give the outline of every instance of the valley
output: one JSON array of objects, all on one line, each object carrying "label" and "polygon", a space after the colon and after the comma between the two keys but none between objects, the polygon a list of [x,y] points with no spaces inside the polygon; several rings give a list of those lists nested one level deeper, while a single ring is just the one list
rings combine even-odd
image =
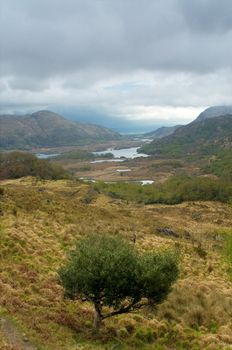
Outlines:
[{"label": "valley", "polygon": [[0,350],[232,350],[232,64],[231,57],[232,27],[232,0],[148,0],[144,1],[122,0],[44,0],[36,1],[0,0],[0,325]]},{"label": "valley", "polygon": [[[176,175],[187,174],[191,175],[200,173],[199,168],[199,164],[187,164],[182,161],[176,160],[163,160],[145,159],[138,158],[140,159],[133,159],[123,160],[123,162],[114,162],[92,163],[89,161],[81,161],[81,162],[69,160],[65,161],[57,161],[57,163],[62,165],[65,169],[70,170],[79,178],[103,181],[125,181],[150,180],[157,182],[162,182],[172,175]],[[124,171],[129,170],[131,171]]]},{"label": "valley", "polygon": [[[50,161],[63,167],[67,170],[72,172],[78,178],[100,181],[133,181],[148,180],[156,182],[164,182],[169,176],[176,175],[202,175],[201,169],[204,164],[208,162],[206,159],[190,161],[180,158],[155,158],[142,153],[138,153],[139,146],[143,146],[145,143],[138,143],[138,141],[131,141],[130,143],[126,142],[104,144],[105,148],[101,147],[100,146],[101,152],[96,152],[96,146],[92,147],[88,146],[88,152],[92,152],[94,154],[98,153],[98,158],[88,159],[78,159],[79,151],[86,151],[86,148],[82,149],[80,148],[69,151],[62,153],[57,157],[51,158]],[[104,152],[110,154],[104,159]],[[113,158],[114,151],[111,150],[115,150],[115,157]],[[130,145],[133,147],[126,148]]]},{"label": "valley", "polygon": [[[0,349],[7,350],[109,350],[113,349],[128,350],[230,350],[232,343],[232,262],[231,258],[232,230],[232,195],[231,116],[217,117],[216,130],[212,128],[212,118],[177,128],[172,134],[152,141],[146,137],[131,136],[76,145],[32,147],[29,152],[8,149],[0,153],[0,321]],[[104,320],[99,335],[93,333],[94,310],[92,304],[84,298],[71,300],[64,297],[64,290],[59,279],[58,271],[73,250],[76,242],[90,234],[121,237],[139,253],[172,250],[178,253],[180,274],[166,299],[156,306],[150,304],[140,309]],[[202,141],[195,147],[196,140]]]}]

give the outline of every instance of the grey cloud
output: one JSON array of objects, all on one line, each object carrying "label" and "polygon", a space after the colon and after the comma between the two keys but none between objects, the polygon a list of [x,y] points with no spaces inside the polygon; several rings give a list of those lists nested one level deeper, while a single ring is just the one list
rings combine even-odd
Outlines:
[{"label": "grey cloud", "polygon": [[49,82],[45,80],[34,79],[33,77],[27,76],[23,76],[17,75],[16,77],[12,77],[12,78],[8,80],[7,85],[13,90],[27,90],[33,92],[41,92],[47,89],[49,85]]},{"label": "grey cloud", "polygon": [[232,23],[231,19],[232,7],[232,2],[229,0],[225,0],[221,1],[217,0],[196,0],[192,1],[180,0],[180,5],[184,15],[187,25],[194,31],[198,33],[207,34],[210,36],[216,33],[222,34],[232,30]]},{"label": "grey cloud", "polygon": [[[231,57],[232,51],[230,43],[232,39],[231,24],[229,18],[232,8],[232,2],[227,1],[201,0],[187,1],[179,0],[148,0],[144,3],[139,0],[110,0],[94,1],[70,0],[66,1],[56,0],[37,1],[33,0],[2,0],[1,37],[2,48],[1,59],[5,74],[22,72],[36,77],[45,78],[49,76],[60,75],[90,67],[97,69],[103,67],[115,71],[123,71],[133,69],[145,69],[149,70],[164,69],[191,71],[207,71],[231,65]],[[222,29],[225,36],[221,41],[215,28]],[[208,53],[211,53],[209,65]]]},{"label": "grey cloud", "polygon": [[[229,102],[232,61],[232,23],[231,19],[232,1],[228,0],[84,0],[1,0],[0,7],[0,87],[0,102],[4,104],[11,103],[17,105],[21,101],[24,106],[27,100],[36,105],[44,105],[57,103],[90,105],[104,111],[115,108],[115,112],[128,109],[127,107],[139,105],[151,105],[194,106]],[[127,81],[132,84],[140,79],[142,83],[131,91],[123,91],[122,85]],[[119,88],[110,91],[104,88],[119,84]]]}]

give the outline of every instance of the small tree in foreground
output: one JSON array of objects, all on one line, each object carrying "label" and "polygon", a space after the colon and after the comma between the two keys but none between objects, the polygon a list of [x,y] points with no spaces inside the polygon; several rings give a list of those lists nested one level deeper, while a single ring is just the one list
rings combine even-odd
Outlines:
[{"label": "small tree in foreground", "polygon": [[95,310],[94,328],[97,333],[103,320],[109,317],[129,312],[151,302],[158,304],[166,297],[170,290],[172,283],[178,278],[178,266],[176,254],[174,252],[146,253],[141,255],[128,243],[121,238],[103,235],[89,235],[77,242],[75,250],[71,252],[69,262],[59,270],[60,281],[64,288],[66,297],[73,299],[87,300],[93,303]]}]

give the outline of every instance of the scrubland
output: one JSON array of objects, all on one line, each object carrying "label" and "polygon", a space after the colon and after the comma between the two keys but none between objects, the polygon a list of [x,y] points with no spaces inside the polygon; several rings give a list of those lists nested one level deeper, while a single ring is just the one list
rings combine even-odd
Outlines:
[{"label": "scrubland", "polygon": [[[229,238],[232,234],[232,210],[230,204],[207,201],[184,202],[176,205],[138,203],[110,197],[92,186],[73,180],[44,181],[31,178],[24,178],[15,180],[5,180],[0,183],[1,210],[0,269],[0,319],[9,321],[27,341],[20,344],[12,340],[11,332],[1,326],[0,339],[0,349],[10,350],[29,349],[54,350],[79,350],[122,349],[163,350],[206,349],[211,350],[232,349],[232,286]],[[174,247],[180,250],[181,275],[165,302],[156,308],[148,307],[134,313],[119,316],[105,321],[100,334],[96,339],[92,333],[93,309],[87,302],[64,300],[62,287],[58,283],[57,270],[65,260],[68,252],[74,245],[75,240],[90,232],[118,234],[123,235],[129,242],[136,233],[136,248],[141,251],[162,249],[168,247]]]}]

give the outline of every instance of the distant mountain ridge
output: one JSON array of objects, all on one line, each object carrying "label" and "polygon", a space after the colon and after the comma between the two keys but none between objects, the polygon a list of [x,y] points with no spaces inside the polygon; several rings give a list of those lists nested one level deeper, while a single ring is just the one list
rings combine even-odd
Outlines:
[{"label": "distant mountain ridge", "polygon": [[202,121],[206,119],[212,118],[219,117],[223,115],[225,115],[232,114],[232,106],[213,106],[206,109],[201,113],[199,115],[195,120],[195,122]]},{"label": "distant mountain ridge", "polygon": [[141,151],[150,154],[158,156],[182,156],[198,154],[213,154],[221,149],[232,149],[232,114],[228,115],[218,116],[217,118],[209,117],[202,120],[196,120],[185,126],[178,128],[173,134],[160,139],[154,140],[149,144],[141,148]]},{"label": "distant mountain ridge", "polygon": [[80,123],[76,121],[67,120],[60,115],[50,111],[39,111],[28,115],[21,116],[13,115],[0,115],[0,147],[4,149],[29,149],[35,147],[49,147],[72,146],[99,141],[120,139],[120,134],[114,131],[104,127],[96,125]]},{"label": "distant mountain ridge", "polygon": [[183,125],[177,125],[173,126],[167,127],[164,126],[157,129],[151,132],[149,132],[143,135],[146,137],[157,139],[164,138],[162,137],[168,136],[174,133],[178,128],[182,126]]}]

